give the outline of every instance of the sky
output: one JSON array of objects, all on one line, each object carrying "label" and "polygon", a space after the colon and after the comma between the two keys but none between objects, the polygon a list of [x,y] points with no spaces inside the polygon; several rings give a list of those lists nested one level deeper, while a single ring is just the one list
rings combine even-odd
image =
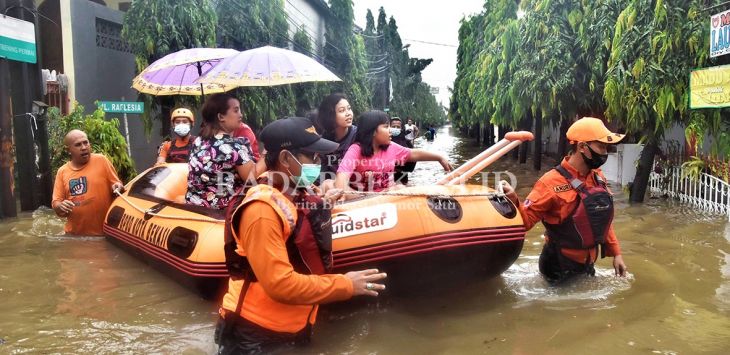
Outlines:
[{"label": "sky", "polygon": [[[421,1],[415,0],[354,0],[354,6],[355,24],[365,29],[367,9],[371,9],[377,25],[379,7],[383,6],[387,17],[393,16],[396,21],[399,33],[404,44],[410,44],[409,53],[411,57],[426,58],[432,58],[433,62],[423,71],[423,81],[434,87],[439,87],[439,93],[436,97],[443,105],[448,107],[450,95],[447,88],[452,87],[456,74],[456,58],[458,42],[458,31],[461,18],[481,12],[484,0]],[[415,41],[423,41],[451,45],[446,46],[427,44]]]}]

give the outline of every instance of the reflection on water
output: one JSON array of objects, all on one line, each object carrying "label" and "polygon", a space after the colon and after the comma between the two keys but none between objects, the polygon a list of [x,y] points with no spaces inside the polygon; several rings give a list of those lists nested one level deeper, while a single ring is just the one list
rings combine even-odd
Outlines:
[{"label": "reflection on water", "polygon": [[[322,309],[312,344],[301,352],[315,354],[418,354],[536,353],[559,354],[569,353],[624,354],[727,353],[730,343],[730,227],[725,218],[701,215],[688,206],[662,200],[650,200],[640,205],[630,205],[626,195],[615,187],[617,212],[614,224],[631,276],[624,279],[613,277],[610,257],[597,263],[597,277],[579,279],[562,287],[549,286],[538,274],[537,259],[541,249],[543,227],[538,225],[528,234],[521,257],[501,277],[473,282],[459,289],[434,288],[418,295],[382,297],[378,301],[328,305]],[[63,223],[48,210],[40,210],[0,224],[0,353],[165,353],[208,354],[215,352],[212,336],[217,304],[205,300],[100,238],[62,238]],[[418,139],[417,147],[445,153],[457,165],[479,152],[471,140],[452,137],[448,128],[441,128],[433,143]],[[488,170],[509,171],[516,174],[518,195],[525,197],[535,180],[555,161],[548,161],[540,174],[505,157]],[[419,163],[410,181],[415,184],[432,183],[444,175],[438,162]]]}]

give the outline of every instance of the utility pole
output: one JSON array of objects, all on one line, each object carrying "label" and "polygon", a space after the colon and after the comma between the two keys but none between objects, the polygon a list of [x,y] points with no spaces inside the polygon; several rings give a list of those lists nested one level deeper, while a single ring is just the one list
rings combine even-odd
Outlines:
[{"label": "utility pole", "polygon": [[[36,50],[36,59],[35,63],[14,61],[11,65],[12,72],[20,74],[15,86],[20,88],[12,94],[15,111],[13,123],[16,151],[16,168],[18,176],[18,194],[21,210],[26,211],[33,210],[39,206],[35,191],[39,190],[36,165],[36,149],[34,140],[37,124],[33,125],[35,118],[25,113],[32,113],[32,101],[40,98],[41,94],[39,60],[40,56]],[[39,46],[38,37],[39,27],[34,12],[35,6],[32,0],[21,0],[17,6],[12,7],[13,16],[24,21],[33,22],[35,32],[36,48]]]},{"label": "utility pole", "polygon": [[[12,112],[10,100],[9,80],[9,65],[8,60],[4,58],[0,60],[0,217],[17,217],[17,211],[13,186],[14,181],[12,172],[13,158],[12,149],[13,145],[12,138]],[[6,5],[6,0],[0,0],[0,11],[4,12]]]}]

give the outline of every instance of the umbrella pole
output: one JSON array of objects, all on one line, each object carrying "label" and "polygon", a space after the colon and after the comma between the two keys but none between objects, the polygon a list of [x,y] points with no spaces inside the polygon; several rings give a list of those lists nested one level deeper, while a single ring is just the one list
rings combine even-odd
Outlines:
[{"label": "umbrella pole", "polygon": [[270,121],[273,121],[270,109],[271,98],[271,94],[272,88],[268,88],[267,91],[268,100],[267,103],[267,115]]},{"label": "umbrella pole", "polygon": [[[200,62],[196,62],[197,72],[198,70],[199,77],[202,76],[202,63]],[[203,102],[205,100],[205,96],[203,83],[200,83],[201,93],[202,98]]]}]

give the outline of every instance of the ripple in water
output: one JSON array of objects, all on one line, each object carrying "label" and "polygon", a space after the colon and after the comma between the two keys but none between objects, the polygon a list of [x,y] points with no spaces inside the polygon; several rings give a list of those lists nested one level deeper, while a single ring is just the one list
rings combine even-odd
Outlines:
[{"label": "ripple in water", "polygon": [[65,220],[56,216],[50,208],[42,207],[32,212],[32,224],[28,232],[31,236],[37,236],[50,238],[54,238],[64,234],[64,230]]},{"label": "ripple in water", "polygon": [[545,303],[547,308],[557,310],[584,309],[606,309],[615,307],[610,297],[629,289],[635,277],[631,274],[624,278],[616,277],[613,268],[606,268],[596,267],[596,277],[578,277],[556,286],[549,284],[539,273],[537,256],[522,257],[528,261],[515,263],[506,271],[502,275],[508,290],[516,296],[517,300],[513,308],[520,308],[536,303]]}]

